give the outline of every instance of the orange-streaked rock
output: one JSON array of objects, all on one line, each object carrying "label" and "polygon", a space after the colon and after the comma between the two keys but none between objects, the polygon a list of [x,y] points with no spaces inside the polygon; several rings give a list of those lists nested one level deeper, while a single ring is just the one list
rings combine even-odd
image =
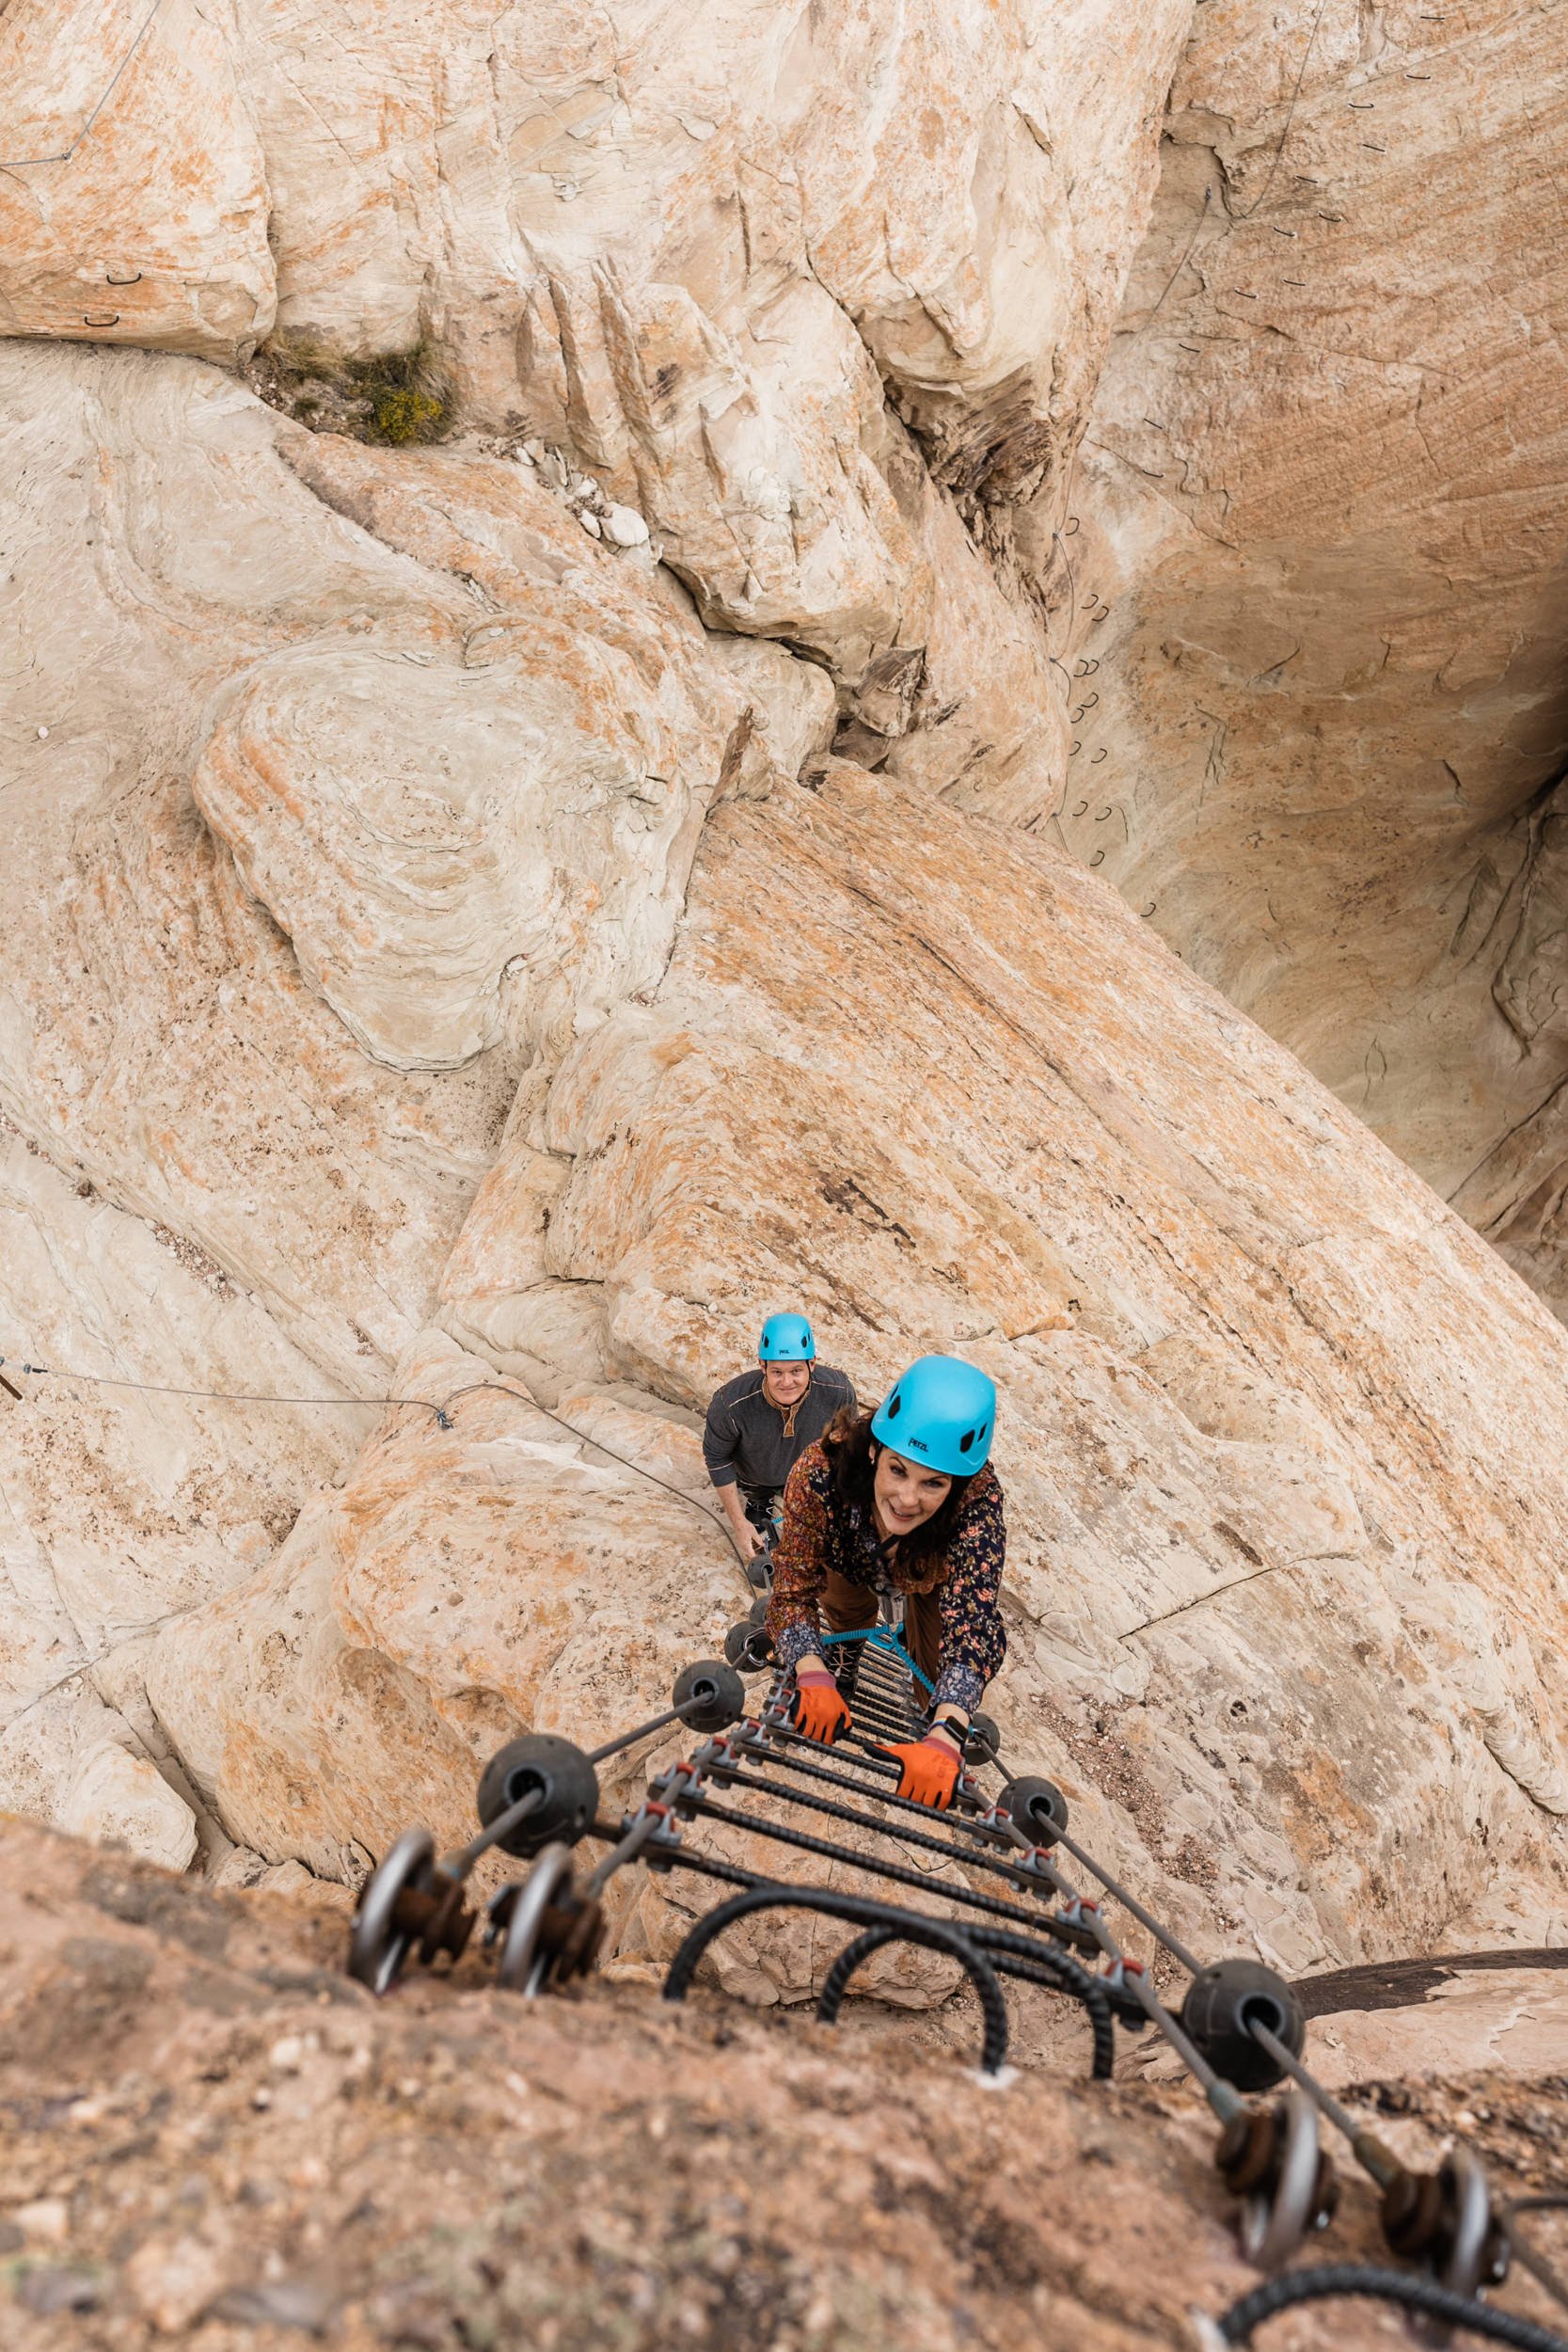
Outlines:
[{"label": "orange-streaked rock", "polygon": [[136,8],[114,0],[10,0],[0,20],[0,333],[182,351],[231,363],[271,331],[275,311],[275,272],[268,238],[269,195],[264,159],[249,102],[239,85],[231,14],[179,0]]}]

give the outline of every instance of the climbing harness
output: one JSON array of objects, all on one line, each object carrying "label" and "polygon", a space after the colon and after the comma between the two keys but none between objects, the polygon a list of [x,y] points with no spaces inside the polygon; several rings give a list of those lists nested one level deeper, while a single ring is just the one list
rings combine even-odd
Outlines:
[{"label": "climbing harness", "polygon": [[[1568,2352],[1568,2341],[1477,2299],[1507,2276],[1513,2254],[1555,2294],[1561,2286],[1492,2195],[1481,2162],[1460,2143],[1430,2172],[1413,2170],[1321,2086],[1304,2061],[1306,2016],[1289,1983],[1249,1958],[1202,1963],[1077,1842],[1060,1788],[1005,1767],[995,1723],[976,1713],[969,1728],[951,1809],[939,1813],[895,1793],[899,1768],[881,1754],[882,1743],[921,1738],[933,1691],[892,1623],[821,1638],[853,1724],[831,1748],[804,1737],[792,1722],[793,1677],[773,1660],[762,1594],[726,1637],[724,1658],[686,1667],[665,1710],[589,1753],[555,1734],[513,1739],[487,1762],[478,1787],[479,1835],[439,1862],[427,1830],[405,1832],[363,1886],[350,1934],[349,1973],[381,1995],[409,1965],[458,1960],[477,1926],[502,1987],[532,1998],[590,1974],[604,1938],[603,1894],[616,1872],[631,1865],[703,1877],[726,1892],[688,1931],[667,1967],[663,1997],[683,2001],[705,1953],[737,1922],[772,1909],[808,1910],[850,1931],[818,1992],[816,2016],[832,2024],[855,1972],[889,1944],[914,1945],[956,1961],[981,2009],[980,2077],[995,2082],[1006,2066],[1009,2031],[1004,1978],[1039,1985],[1078,2005],[1089,2028],[1091,2078],[1112,2074],[1116,2031],[1156,2031],[1179,2057],[1220,2124],[1214,2165],[1238,2204],[1241,2249],[1259,2269],[1275,2274],[1336,2213],[1340,2185],[1321,2135],[1326,2121],[1379,2190],[1384,2238],[1410,2271],[1341,2265],[1286,2274],[1247,2297],[1217,2325],[1221,2344],[1249,2344],[1253,2328],[1294,2300],[1338,2294],[1385,2296],[1440,2321],[1544,2352]],[[688,1753],[651,1775],[641,1802],[615,1820],[602,1815],[597,1766],[677,1724],[696,1737]],[[698,1839],[706,1823],[858,1873],[865,1890],[799,1882],[734,1862]],[[1166,2006],[1144,1963],[1124,1952],[1103,1907],[1106,1897],[1139,1924],[1188,1980],[1179,2009]],[[480,1856],[495,1848],[531,1867],[476,1913],[463,1890]],[[580,1880],[575,1850],[590,1843],[605,1851]],[[768,1674],[761,1703],[750,1707],[743,1677]],[[1091,1897],[1068,1879],[1064,1855],[1096,1883]]]}]

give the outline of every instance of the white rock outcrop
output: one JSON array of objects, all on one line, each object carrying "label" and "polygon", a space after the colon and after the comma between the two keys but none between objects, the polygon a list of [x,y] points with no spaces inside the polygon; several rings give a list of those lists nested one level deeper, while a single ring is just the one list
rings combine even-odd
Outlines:
[{"label": "white rock outcrop", "polygon": [[150,0],[142,8],[112,0],[8,0],[0,20],[0,334],[132,344],[231,361],[268,333],[275,319],[275,270],[268,236],[272,192],[251,107],[240,86],[234,8],[202,7],[198,0]]},{"label": "white rock outcrop", "polygon": [[78,1760],[59,1809],[59,1826],[73,1835],[97,1842],[119,1845],[141,1857],[179,1873],[188,1867],[197,1851],[197,1824],[190,1808],[163,1779],[152,1763],[107,1739],[87,1750]]},{"label": "white rock outcrop", "polygon": [[[529,1040],[560,1039],[662,970],[706,799],[768,772],[760,705],[706,657],[705,636],[679,590],[647,595],[610,553],[589,555],[562,507],[504,462],[388,461],[313,441],[225,378],[188,360],[3,345],[7,424],[0,457],[14,531],[0,622],[18,662],[3,813],[10,958],[0,992],[1,1356],[72,1369],[0,1404],[8,1420],[5,1673],[11,1724],[0,1736],[0,1795],[53,1809],[60,1785],[38,1740],[82,1681],[37,1713],[38,1696],[266,1560],[312,1486],[353,1453],[393,1363],[429,1314],[438,1276],[513,1099]],[[477,863],[453,882],[450,749],[499,670],[533,696],[475,837],[536,841],[483,901]],[[343,1411],[160,1397],[140,1385],[343,1401]],[[205,791],[273,911],[246,890],[229,845],[203,821],[193,791]],[[354,729],[367,723],[404,762],[401,801]],[[318,691],[371,673],[388,680],[383,707]],[[515,1017],[506,1041],[483,1054],[502,997]],[[381,1053],[363,1051],[329,997]]]}]

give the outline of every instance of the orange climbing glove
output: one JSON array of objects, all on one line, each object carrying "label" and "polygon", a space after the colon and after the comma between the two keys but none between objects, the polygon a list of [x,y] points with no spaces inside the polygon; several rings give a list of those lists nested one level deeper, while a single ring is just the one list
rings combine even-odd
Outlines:
[{"label": "orange climbing glove", "polygon": [[961,1767],[961,1756],[952,1746],[928,1735],[919,1741],[879,1747],[876,1752],[897,1763],[900,1772],[897,1795],[942,1810],[949,1808]]},{"label": "orange climbing glove", "polygon": [[853,1718],[832,1674],[819,1668],[797,1673],[797,1686],[792,1710],[795,1727],[808,1738],[830,1745],[836,1741],[850,1725]]}]

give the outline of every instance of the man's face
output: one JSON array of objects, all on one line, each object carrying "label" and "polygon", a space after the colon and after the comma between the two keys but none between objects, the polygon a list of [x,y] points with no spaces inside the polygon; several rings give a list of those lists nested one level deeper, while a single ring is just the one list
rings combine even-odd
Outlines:
[{"label": "man's face", "polygon": [[786,1409],[800,1401],[807,1391],[810,1376],[810,1366],[802,1361],[770,1362],[764,1366],[764,1393],[773,1405]]}]

